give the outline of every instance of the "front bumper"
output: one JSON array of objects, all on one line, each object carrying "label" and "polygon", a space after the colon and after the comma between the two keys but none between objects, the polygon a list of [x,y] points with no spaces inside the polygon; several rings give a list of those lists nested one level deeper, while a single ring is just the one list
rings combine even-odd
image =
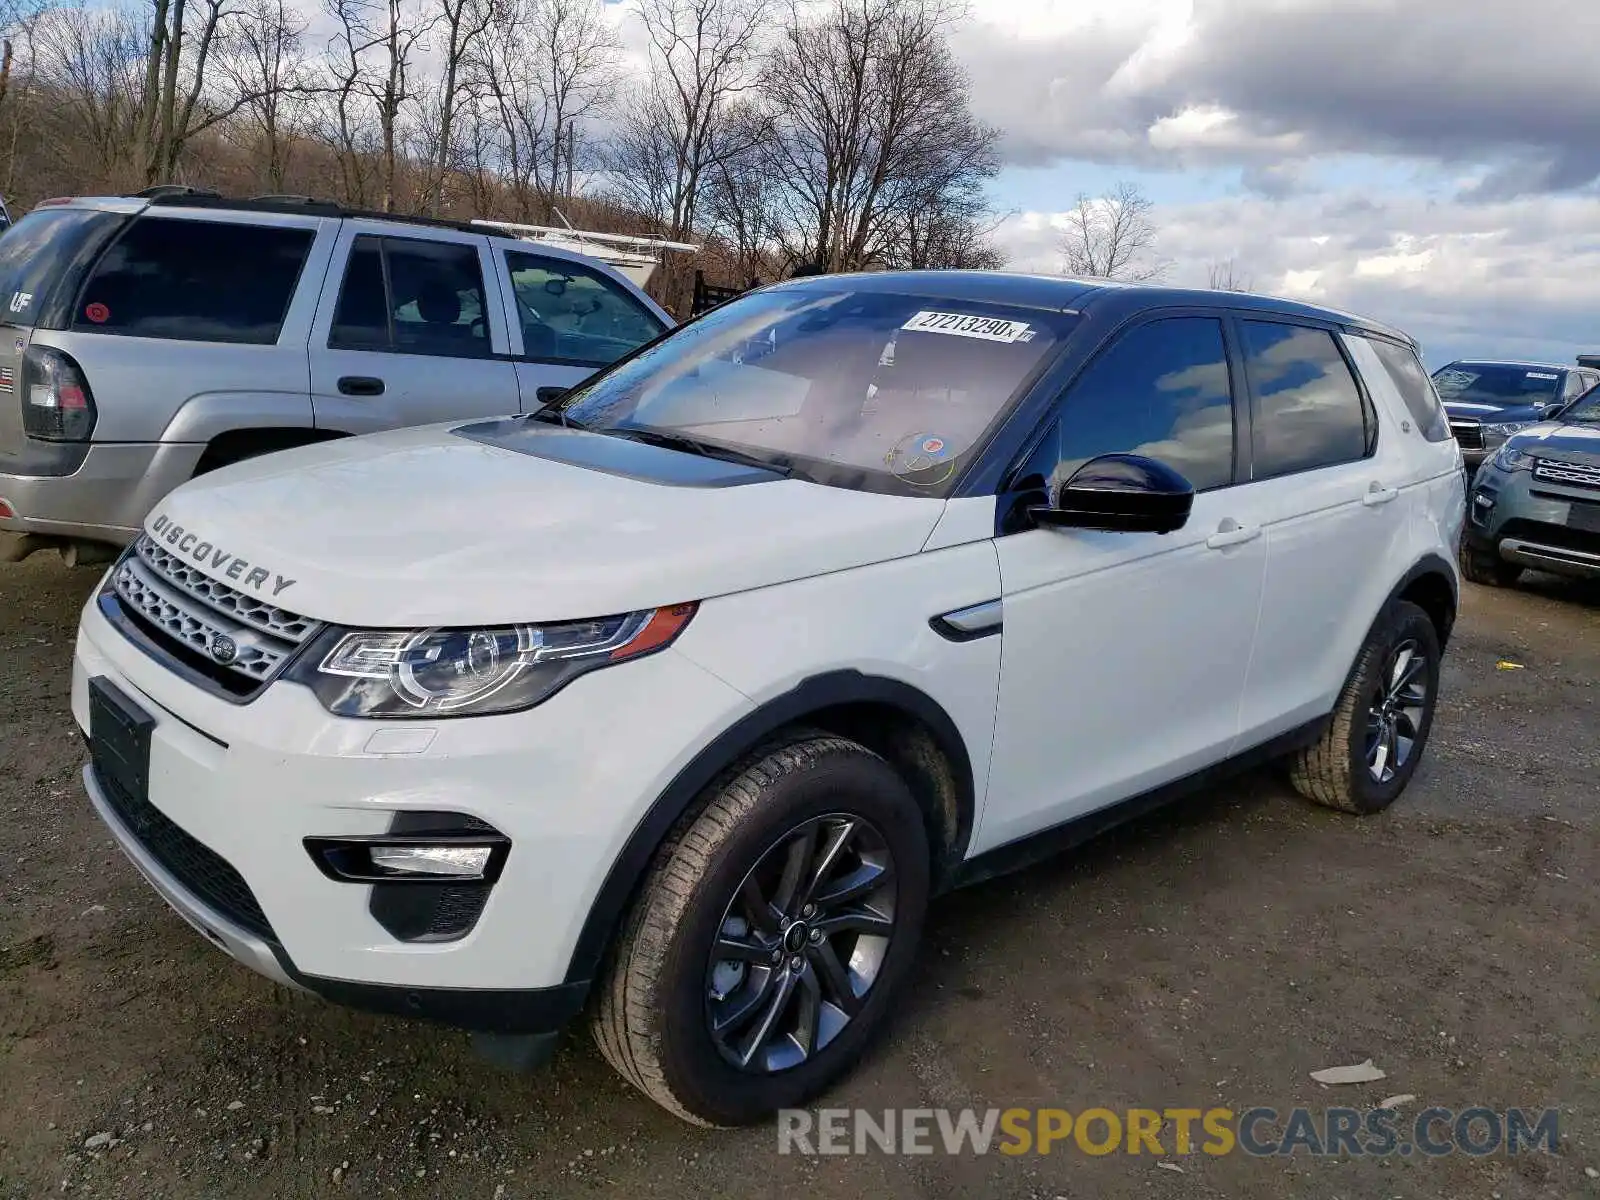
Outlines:
[{"label": "front bumper", "polygon": [[1578,578],[1600,578],[1600,491],[1535,478],[1529,470],[1506,472],[1491,464],[1478,471],[1469,490],[1466,541],[1476,550],[1528,568]]},{"label": "front bumper", "polygon": [[[153,717],[146,800],[163,824],[235,873],[259,910],[259,918],[239,919],[204,899],[208,888],[184,879],[120,813],[118,800],[90,768],[84,779],[92,804],[126,853],[167,902],[216,946],[268,977],[355,1007],[437,1020],[481,1032],[526,1034],[557,1028],[581,1009],[588,977],[569,978],[574,949],[601,884],[641,816],[706,736],[748,712],[749,700],[672,650],[584,677],[530,712],[487,718],[395,723],[332,718],[306,689],[280,680],[247,705],[231,703],[181,679],[124,637],[91,600],[82,617],[74,669],[72,706],[79,727],[89,732],[89,680],[106,679]],[[369,836],[386,832],[397,813],[450,812],[487,822],[511,839],[505,865],[471,930],[452,940],[401,941],[373,916],[370,885],[337,881],[321,872],[302,842],[307,837]]]},{"label": "front bumper", "polygon": [[0,500],[15,516],[0,516],[0,530],[125,545],[135,537],[144,518],[164,495],[191,477],[205,446],[185,443],[47,443],[30,440],[18,454],[0,457]]}]

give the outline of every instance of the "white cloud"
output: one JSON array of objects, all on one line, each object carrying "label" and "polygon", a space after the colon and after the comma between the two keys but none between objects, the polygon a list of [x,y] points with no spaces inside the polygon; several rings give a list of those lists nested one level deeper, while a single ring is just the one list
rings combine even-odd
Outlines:
[{"label": "white cloud", "polygon": [[[1210,264],[1231,260],[1254,289],[1361,313],[1406,329],[1421,340],[1433,361],[1462,354],[1514,354],[1563,359],[1600,345],[1600,243],[1600,201],[1586,197],[1534,198],[1490,204],[1440,204],[1415,195],[1373,196],[1311,196],[1283,202],[1240,196],[1157,209],[1160,252],[1177,263],[1169,283],[1205,287]],[[1002,225],[997,238],[1016,268],[1057,273],[1063,268],[1053,213],[1027,213]]]}]

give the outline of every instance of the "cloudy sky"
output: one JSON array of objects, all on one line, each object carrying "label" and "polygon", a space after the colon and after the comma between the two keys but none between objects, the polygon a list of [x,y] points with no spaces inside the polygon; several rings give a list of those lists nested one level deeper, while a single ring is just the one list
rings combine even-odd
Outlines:
[{"label": "cloudy sky", "polygon": [[1360,311],[1404,327],[1420,338],[1432,366],[1459,355],[1534,357],[1559,361],[1600,347],[1600,45],[1592,0],[970,0],[972,15],[956,37],[980,115],[1005,131],[1006,168],[993,190],[996,207],[1009,214],[997,237],[1016,268],[1060,270],[1058,216],[1080,192],[1098,193],[1122,179],[1137,182],[1158,205],[1160,254],[1174,261],[1170,282],[1205,285],[1210,264],[1230,259],[1255,289]]}]

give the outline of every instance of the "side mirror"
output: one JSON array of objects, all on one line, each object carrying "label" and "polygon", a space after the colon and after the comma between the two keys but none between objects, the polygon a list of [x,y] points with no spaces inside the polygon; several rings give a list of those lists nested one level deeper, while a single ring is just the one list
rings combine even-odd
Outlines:
[{"label": "side mirror", "polygon": [[567,283],[565,279],[558,277],[547,280],[543,286],[543,290],[548,294],[555,296],[560,296],[564,294],[567,289]]},{"label": "side mirror", "polygon": [[1545,404],[1542,408],[1540,414],[1542,420],[1550,420],[1564,410],[1566,406],[1566,401]]},{"label": "side mirror", "polygon": [[1061,487],[1053,505],[1029,508],[1029,515],[1041,526],[1120,532],[1168,533],[1184,527],[1192,510],[1195,489],[1185,477],[1160,461],[1133,454],[1109,454],[1085,462]]}]

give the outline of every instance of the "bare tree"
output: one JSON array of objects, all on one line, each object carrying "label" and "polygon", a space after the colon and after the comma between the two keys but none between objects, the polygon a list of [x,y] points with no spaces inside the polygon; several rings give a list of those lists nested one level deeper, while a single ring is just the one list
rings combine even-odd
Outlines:
[{"label": "bare tree", "polygon": [[364,204],[368,193],[367,159],[376,153],[378,202],[384,212],[395,211],[402,136],[401,121],[406,104],[414,99],[414,63],[439,17],[420,11],[419,0],[325,0],[327,13],[338,23],[328,49],[326,95],[331,98],[331,128],[338,151],[346,197]]},{"label": "bare tree", "polygon": [[559,201],[570,192],[576,172],[589,151],[580,126],[602,107],[616,62],[615,40],[596,0],[512,0],[496,12],[476,61],[477,88],[470,141],[476,191],[487,199],[503,187],[509,194],[509,215],[518,220],[552,220]]},{"label": "bare tree", "polygon": [[219,75],[244,102],[238,120],[225,129],[230,141],[259,163],[259,179],[272,192],[285,191],[292,145],[306,130],[305,100],[311,85],[303,47],[305,19],[284,0],[251,0],[241,12],[233,35],[225,42],[219,64]]},{"label": "bare tree", "polygon": [[1069,211],[1062,246],[1068,273],[1082,277],[1138,281],[1158,279],[1170,269],[1171,263],[1154,255],[1157,230],[1153,215],[1154,205],[1135,183],[1123,182],[1096,199],[1080,193],[1073,210]]},{"label": "bare tree", "polygon": [[431,99],[426,126],[436,131],[430,153],[431,174],[425,185],[426,208],[437,217],[445,203],[446,181],[454,160],[457,118],[473,87],[472,64],[477,45],[495,19],[497,5],[503,6],[505,0],[434,0],[440,34],[442,61],[438,80]]},{"label": "bare tree", "polygon": [[634,10],[649,40],[650,75],[647,82],[633,94],[612,143],[609,163],[620,194],[655,218],[675,238],[691,237],[709,175],[717,162],[739,155],[748,145],[738,139],[756,129],[747,122],[730,122],[730,106],[738,95],[754,85],[758,36],[771,7],[771,0],[634,0]]},{"label": "bare tree", "polygon": [[1233,258],[1212,263],[1208,271],[1208,286],[1214,290],[1238,292],[1248,292],[1252,290],[1252,282],[1249,276],[1241,273],[1237,267]]},{"label": "bare tree", "polygon": [[962,203],[996,172],[998,132],[979,123],[970,112],[967,80],[950,50],[946,33],[961,9],[951,0],[831,0],[823,12],[795,4],[761,87],[773,121],[769,167],[782,186],[778,220],[788,256],[837,271],[890,260],[915,219],[927,226],[929,216],[943,206]]}]

